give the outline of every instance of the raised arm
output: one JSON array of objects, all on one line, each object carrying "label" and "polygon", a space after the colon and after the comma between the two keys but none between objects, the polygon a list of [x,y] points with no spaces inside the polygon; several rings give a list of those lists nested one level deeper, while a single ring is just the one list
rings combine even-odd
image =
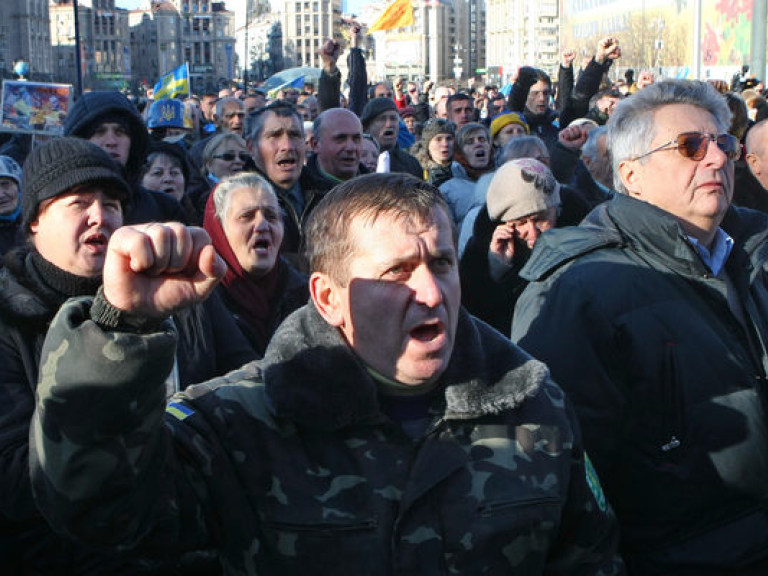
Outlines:
[{"label": "raised arm", "polygon": [[120,228],[110,239],[104,270],[104,284],[96,298],[71,299],[63,306],[51,326],[42,351],[37,407],[32,424],[30,448],[30,473],[37,506],[55,530],[85,542],[105,546],[132,546],[150,534],[167,536],[150,541],[183,547],[198,546],[206,540],[201,483],[190,479],[200,469],[195,463],[210,451],[201,440],[195,450],[187,445],[183,458],[174,453],[172,442],[180,443],[178,431],[172,436],[162,423],[165,406],[165,379],[172,368],[177,337],[167,317],[172,311],[207,297],[226,269],[203,230],[172,223]]}]

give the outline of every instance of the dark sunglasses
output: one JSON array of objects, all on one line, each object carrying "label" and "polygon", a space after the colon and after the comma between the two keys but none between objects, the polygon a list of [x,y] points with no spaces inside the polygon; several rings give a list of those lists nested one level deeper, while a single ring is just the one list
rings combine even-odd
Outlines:
[{"label": "dark sunglasses", "polygon": [[696,161],[700,161],[706,156],[708,148],[710,142],[715,142],[721,151],[727,156],[729,160],[738,160],[741,154],[741,147],[739,141],[736,137],[729,134],[712,134],[696,132],[686,132],[679,135],[674,139],[655,148],[641,155],[634,157],[633,160],[640,159],[659,151],[676,149],[684,158],[690,159]]},{"label": "dark sunglasses", "polygon": [[221,159],[227,162],[233,161],[238,157],[244,164],[250,159],[250,155],[245,152],[240,152],[236,154],[234,153],[229,152],[218,155],[212,157],[216,159]]}]

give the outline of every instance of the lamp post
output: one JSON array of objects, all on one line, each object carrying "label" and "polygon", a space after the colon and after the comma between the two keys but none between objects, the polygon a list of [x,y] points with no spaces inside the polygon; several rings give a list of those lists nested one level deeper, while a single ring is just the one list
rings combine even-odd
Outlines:
[{"label": "lamp post", "polygon": [[73,6],[74,27],[75,43],[75,54],[76,76],[76,97],[79,97],[82,93],[82,73],[81,52],[81,48],[79,27],[78,4],[77,0],[72,0]]},{"label": "lamp post", "polygon": [[248,90],[249,74],[250,61],[249,54],[249,32],[250,22],[251,0],[246,0],[245,30],[245,59],[243,77],[244,91],[247,95]]}]

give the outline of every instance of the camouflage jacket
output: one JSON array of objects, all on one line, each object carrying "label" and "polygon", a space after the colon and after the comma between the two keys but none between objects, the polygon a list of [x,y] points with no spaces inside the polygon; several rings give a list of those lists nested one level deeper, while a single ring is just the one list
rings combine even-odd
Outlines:
[{"label": "camouflage jacket", "polygon": [[462,310],[454,354],[443,378],[444,392],[434,406],[434,421],[417,442],[380,412],[374,381],[337,332],[309,304],[289,317],[273,338],[263,362],[183,391],[165,408],[162,382],[172,363],[174,336],[170,330],[142,333],[105,331],[91,318],[91,298],[69,300],[55,320],[44,345],[38,403],[32,434],[31,476],[38,505],[54,527],[83,540],[104,545],[186,548],[215,544],[227,574],[333,574],[337,575],[434,574],[617,574],[624,570],[618,557],[615,519],[582,452],[576,423],[560,389],[549,379],[547,368]]}]

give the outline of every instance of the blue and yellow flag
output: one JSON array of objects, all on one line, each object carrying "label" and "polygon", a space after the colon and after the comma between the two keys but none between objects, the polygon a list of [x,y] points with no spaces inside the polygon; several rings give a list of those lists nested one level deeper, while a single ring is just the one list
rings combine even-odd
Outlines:
[{"label": "blue and yellow flag", "polygon": [[282,90],[286,88],[293,88],[300,89],[304,87],[305,81],[305,76],[301,75],[293,80],[288,81],[273,89],[268,91],[267,98],[273,99],[277,97],[278,93]]},{"label": "blue and yellow flag", "polygon": [[188,64],[185,63],[167,74],[161,77],[160,81],[154,86],[154,99],[157,100],[164,98],[173,98],[180,94],[189,95],[189,73]]}]

